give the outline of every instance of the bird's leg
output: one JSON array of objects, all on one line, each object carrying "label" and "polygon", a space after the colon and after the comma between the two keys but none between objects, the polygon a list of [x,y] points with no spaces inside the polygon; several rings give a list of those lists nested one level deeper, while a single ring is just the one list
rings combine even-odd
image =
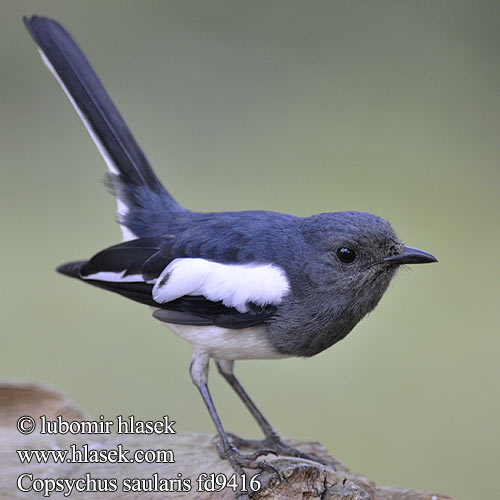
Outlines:
[{"label": "bird's leg", "polygon": [[221,360],[217,360],[216,363],[220,373],[235,391],[256,421],[266,437],[264,440],[246,440],[232,434],[229,435],[234,445],[240,447],[247,447],[253,449],[269,448],[273,450],[278,454],[303,458],[317,462],[335,469],[335,465],[331,462],[316,456],[303,452],[284,443],[280,437],[249,396],[233,373],[234,365],[234,361]]},{"label": "bird's leg", "polygon": [[259,457],[271,453],[275,451],[268,449],[259,449],[255,453],[248,455],[241,454],[235,445],[229,440],[228,436],[223,427],[214,405],[207,385],[208,377],[209,356],[204,353],[198,353],[194,352],[190,367],[190,372],[193,383],[199,390],[219,435],[221,442],[218,446],[218,451],[221,458],[227,459],[235,471],[239,473],[243,473],[243,468],[268,470],[277,473],[276,469],[266,462],[255,460]]}]

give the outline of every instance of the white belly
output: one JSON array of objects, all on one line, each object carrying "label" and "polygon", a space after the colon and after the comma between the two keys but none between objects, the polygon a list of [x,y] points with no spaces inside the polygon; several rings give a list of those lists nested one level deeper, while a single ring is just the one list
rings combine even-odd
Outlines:
[{"label": "white belly", "polygon": [[230,329],[213,326],[196,326],[165,323],[175,334],[190,343],[194,352],[205,353],[214,359],[227,360],[258,359],[276,359],[289,357],[291,356],[278,353],[269,342],[266,336],[264,327],[260,326],[242,329]]}]

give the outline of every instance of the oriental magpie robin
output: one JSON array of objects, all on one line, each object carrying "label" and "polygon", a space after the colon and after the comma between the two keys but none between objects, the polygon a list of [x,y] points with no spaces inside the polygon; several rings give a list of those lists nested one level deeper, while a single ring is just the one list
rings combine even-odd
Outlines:
[{"label": "oriental magpie robin", "polygon": [[[198,213],[182,208],[163,186],[84,55],[69,33],[54,20],[38,16],[24,18],[25,25],[38,46],[43,60],[62,86],[87,128],[107,164],[109,180],[116,196],[123,242],[102,250],[88,260],[72,262],[58,267],[58,272],[155,308],[153,316],[191,344],[193,353],[190,369],[192,379],[202,396],[220,437],[219,452],[237,469],[266,467],[256,458],[270,450],[283,454],[324,461],[285,445],[239,383],[233,372],[234,361],[242,359],[271,359],[295,356],[310,357],[322,351],[345,337],[360,320],[377,305],[400,264],[437,262],[435,257],[426,252],[402,244],[387,221],[370,213],[356,212],[325,213],[305,218],[265,211]],[[229,435],[225,432],[212,401],[207,385],[209,358],[214,359],[220,372],[240,397],[267,437],[255,445],[257,451],[252,455],[241,455],[236,445],[251,443]]]}]

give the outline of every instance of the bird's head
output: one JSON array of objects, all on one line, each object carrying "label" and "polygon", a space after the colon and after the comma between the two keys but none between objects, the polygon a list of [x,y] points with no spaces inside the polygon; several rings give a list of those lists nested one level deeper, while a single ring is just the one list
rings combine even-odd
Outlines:
[{"label": "bird's head", "polygon": [[385,220],[370,213],[358,212],[339,212],[321,214],[309,218],[305,234],[306,240],[315,250],[316,258],[311,264],[311,271],[322,292],[332,294],[333,307],[337,301],[342,301],[342,308],[346,310],[354,308],[357,316],[363,316],[375,307],[387,288],[397,269],[402,265],[437,262],[436,258],[427,252],[402,244],[389,223]]}]

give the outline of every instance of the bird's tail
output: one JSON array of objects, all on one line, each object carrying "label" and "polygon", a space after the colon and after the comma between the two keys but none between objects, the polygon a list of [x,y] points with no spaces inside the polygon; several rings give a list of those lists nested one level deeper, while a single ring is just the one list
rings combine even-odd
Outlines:
[{"label": "bird's tail", "polygon": [[152,222],[171,212],[185,211],[171,196],[159,181],[147,159],[83,53],[71,36],[62,26],[53,20],[38,15],[23,19],[28,30],[38,46],[43,60],[61,85],[84,123],[107,165],[109,178],[117,199],[118,207],[118,220],[122,228],[124,240],[150,236],[153,229]]}]

